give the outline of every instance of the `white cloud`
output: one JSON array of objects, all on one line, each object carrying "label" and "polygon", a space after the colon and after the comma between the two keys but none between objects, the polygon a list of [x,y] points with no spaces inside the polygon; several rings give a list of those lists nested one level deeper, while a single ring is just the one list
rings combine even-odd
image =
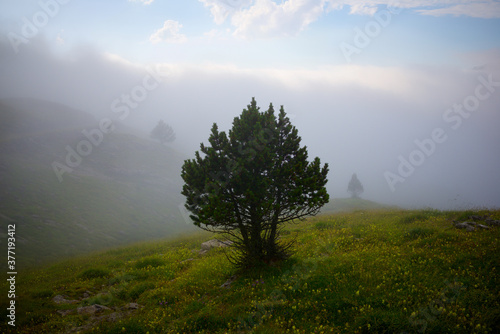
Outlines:
[{"label": "white cloud", "polygon": [[424,15],[443,16],[443,15],[466,16],[481,18],[500,18],[500,2],[491,0],[285,0],[280,2],[269,0],[199,0],[205,7],[209,8],[216,24],[222,24],[229,19],[234,28],[234,35],[245,39],[278,37],[295,35],[317,20],[324,14],[334,10],[339,10],[346,6],[350,6],[350,14],[363,15],[374,15],[380,7],[413,10],[417,13]]},{"label": "white cloud", "polygon": [[253,3],[253,0],[198,0],[203,3],[205,7],[209,8],[212,15],[216,24],[222,24],[226,19],[229,15],[231,15],[245,7],[246,7]]},{"label": "white cloud", "polygon": [[468,16],[478,18],[500,18],[500,3],[496,2],[485,1],[485,2],[472,3],[462,4],[455,5],[447,7],[434,9],[427,9],[418,10],[416,11],[424,15],[439,16],[449,15],[458,16]]},{"label": "white cloud", "polygon": [[173,43],[182,43],[187,41],[187,37],[184,35],[179,33],[179,31],[183,26],[177,21],[172,20],[168,20],[164,22],[163,27],[159,29],[152,34],[149,39],[151,43],[155,44],[159,43],[163,41]]},{"label": "white cloud", "polygon": [[127,0],[130,2],[139,2],[143,4],[144,5],[148,5],[154,2],[154,0]]},{"label": "white cloud", "polygon": [[328,0],[333,3],[341,3],[351,7],[350,14],[362,14],[373,15],[377,10],[377,6],[385,6],[404,9],[413,9],[418,13],[423,15],[442,16],[446,15],[461,16],[466,16],[480,18],[500,18],[500,2],[492,0],[377,0],[373,1],[369,0]]},{"label": "white cloud", "polygon": [[235,36],[245,38],[258,38],[267,37],[292,36],[305,29],[308,25],[317,20],[320,15],[324,12],[325,0],[289,0],[278,4],[270,0],[257,0],[254,5],[247,9],[241,10],[233,14],[231,22],[236,28],[234,32]]},{"label": "white cloud", "polygon": [[350,14],[370,15],[374,15],[377,11],[377,7],[378,6],[364,3],[357,3],[351,5]]}]

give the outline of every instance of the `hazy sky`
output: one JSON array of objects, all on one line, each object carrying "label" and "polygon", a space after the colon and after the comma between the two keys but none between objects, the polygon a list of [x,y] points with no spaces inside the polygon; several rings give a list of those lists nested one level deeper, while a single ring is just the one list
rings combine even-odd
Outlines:
[{"label": "hazy sky", "polygon": [[263,110],[272,102],[277,107],[283,105],[309,149],[310,157],[318,156],[330,164],[329,189],[332,197],[344,197],[352,173],[356,172],[365,189],[364,198],[382,202],[413,206],[455,207],[500,206],[500,1],[420,0],[385,1],[265,0],[201,0],[169,1],[155,0],[71,1],[55,0],[23,1],[5,0],[0,2],[0,97],[35,97],[63,103],[93,113],[98,120],[107,116],[148,132],[161,117],[177,131],[175,146],[191,157],[201,141],[206,142],[212,122],[217,122],[221,130],[228,130],[234,119],[254,96]]}]

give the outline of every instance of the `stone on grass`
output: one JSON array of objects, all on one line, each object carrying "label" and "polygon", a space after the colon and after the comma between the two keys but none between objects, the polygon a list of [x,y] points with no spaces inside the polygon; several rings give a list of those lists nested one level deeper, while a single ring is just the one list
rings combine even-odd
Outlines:
[{"label": "stone on grass", "polygon": [[77,309],[78,314],[86,314],[93,315],[97,313],[99,313],[106,310],[110,310],[110,308],[98,304],[94,304],[94,305],[79,307]]},{"label": "stone on grass", "polygon": [[226,240],[224,241],[216,239],[212,239],[210,240],[205,242],[201,244],[201,249],[199,252],[200,255],[202,255],[214,248],[225,247],[229,247],[232,243],[233,242]]},{"label": "stone on grass", "polygon": [[77,300],[70,300],[66,299],[66,297],[62,295],[57,295],[51,299],[51,300],[57,304],[72,304],[79,303],[79,301]]}]

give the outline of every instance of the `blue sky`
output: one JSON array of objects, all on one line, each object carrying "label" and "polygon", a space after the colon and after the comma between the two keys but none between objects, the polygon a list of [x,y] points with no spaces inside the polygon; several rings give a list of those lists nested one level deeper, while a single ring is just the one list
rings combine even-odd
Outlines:
[{"label": "blue sky", "polygon": [[[366,198],[387,203],[409,206],[453,207],[500,206],[500,131],[500,1],[496,0],[205,0],[94,1],[88,0],[2,0],[0,4],[0,98],[27,97],[51,100],[92,113],[96,118],[115,117],[113,102],[140,90],[151,69],[161,70],[162,82],[121,121],[145,134],[162,118],[176,130],[175,147],[189,156],[208,138],[209,130],[215,121],[222,130],[228,130],[234,117],[255,97],[261,108],[283,105],[297,127],[312,157],[317,156],[330,164],[329,190],[332,197],[345,197],[347,183],[355,171],[364,185]],[[391,183],[386,174],[399,175],[401,160],[419,156],[417,144],[431,137],[435,129],[442,129],[447,137],[410,175]],[[474,100],[478,91],[488,95],[469,113],[460,114],[454,107]]]}]

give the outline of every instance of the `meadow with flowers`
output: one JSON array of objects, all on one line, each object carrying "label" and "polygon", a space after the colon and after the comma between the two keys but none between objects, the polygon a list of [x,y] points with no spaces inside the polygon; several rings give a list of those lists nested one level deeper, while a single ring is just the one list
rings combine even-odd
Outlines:
[{"label": "meadow with flowers", "polygon": [[[499,226],[470,232],[454,228],[453,221],[465,220],[472,215],[500,219],[500,210],[455,211],[378,209],[320,215],[288,226],[281,235],[284,241],[295,240],[292,256],[282,263],[274,263],[245,271],[237,271],[227,258],[230,248],[219,248],[202,255],[198,254],[201,243],[215,237],[205,231],[172,240],[143,243],[97,253],[18,273],[16,328],[8,328],[4,320],[0,331],[9,333],[306,333],[500,333],[500,263]],[[106,306],[99,314],[79,314],[77,309],[94,304]],[[55,303],[53,298],[59,294],[73,303]],[[138,306],[135,310],[126,309],[131,302]],[[7,284],[2,282],[2,291],[7,291]],[[220,287],[230,279],[230,284]],[[6,305],[2,304],[4,314]]]}]

